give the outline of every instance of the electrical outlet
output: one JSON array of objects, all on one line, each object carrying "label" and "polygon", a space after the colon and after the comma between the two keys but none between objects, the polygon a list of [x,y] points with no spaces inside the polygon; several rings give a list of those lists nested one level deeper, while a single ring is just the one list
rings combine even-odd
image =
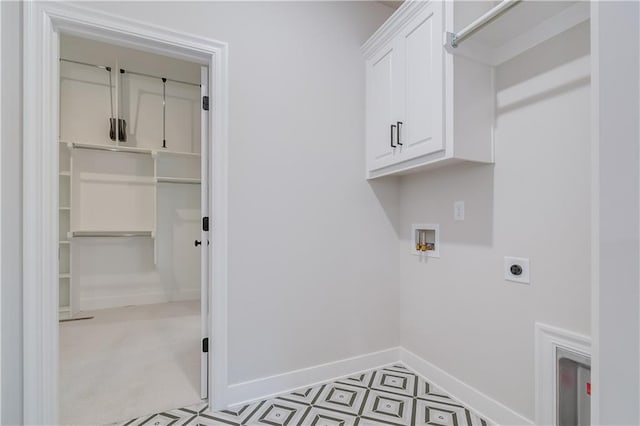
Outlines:
[{"label": "electrical outlet", "polygon": [[504,276],[505,280],[510,281],[526,284],[530,284],[530,271],[529,258],[504,257]]},{"label": "electrical outlet", "polygon": [[454,202],[454,220],[459,221],[464,221],[465,217],[465,205],[464,201],[458,201]]}]

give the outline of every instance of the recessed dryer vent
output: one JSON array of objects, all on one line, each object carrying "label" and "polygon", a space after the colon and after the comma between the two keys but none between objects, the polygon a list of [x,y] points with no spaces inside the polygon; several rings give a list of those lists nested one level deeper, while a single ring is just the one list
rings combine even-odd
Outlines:
[{"label": "recessed dryer vent", "polygon": [[412,224],[411,253],[419,256],[440,257],[439,252],[440,245],[439,242],[439,224]]},{"label": "recessed dryer vent", "polygon": [[556,402],[557,406],[557,425],[562,426],[569,425],[586,426],[590,425],[591,369],[590,357],[559,346],[556,348],[557,376]]}]

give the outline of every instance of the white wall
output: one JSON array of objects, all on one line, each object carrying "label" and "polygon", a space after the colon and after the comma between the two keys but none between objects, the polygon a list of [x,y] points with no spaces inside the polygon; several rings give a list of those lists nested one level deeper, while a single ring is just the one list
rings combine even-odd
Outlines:
[{"label": "white wall", "polygon": [[392,12],[390,8],[374,2],[214,2],[206,3],[163,3],[155,8],[143,3],[83,3],[85,7],[101,9],[110,13],[228,42],[230,47],[229,258],[229,383],[241,382],[399,345],[397,294],[397,234],[378,198],[392,196],[393,185],[371,187],[363,178],[364,164],[364,70],[359,47]]},{"label": "white wall", "polygon": [[21,27],[22,17],[21,5],[17,2],[3,2],[0,5],[2,9],[2,21],[0,25],[2,44],[0,51],[2,66],[0,70],[2,81],[2,121],[1,148],[2,219],[1,226],[2,242],[2,273],[1,280],[2,292],[1,307],[2,370],[1,375],[2,415],[0,424],[22,424],[22,418],[22,277],[21,261],[22,245],[21,193],[22,155],[21,141],[22,133],[22,101],[21,97],[22,77],[22,54],[20,48],[22,41]]},{"label": "white wall", "polygon": [[598,241],[593,252],[593,319],[595,372],[592,424],[615,425],[628,425],[640,423],[640,300],[639,281],[640,233],[640,150],[639,146],[640,88],[640,8],[637,2],[594,2],[591,9],[594,28],[592,35],[594,79],[594,99],[598,101],[593,109],[594,189],[594,218],[593,222],[594,241]]},{"label": "white wall", "polygon": [[[399,344],[399,324],[383,320],[400,315],[393,293],[403,288],[402,344],[522,413],[532,418],[532,320],[537,319],[589,334],[588,275],[588,183],[587,86],[581,84],[520,103],[500,114],[495,166],[466,166],[405,178],[401,195],[394,181],[388,179],[367,185],[362,182],[362,70],[358,47],[391,11],[376,3],[181,4],[163,3],[161,8],[138,3],[82,3],[90,7],[230,42],[231,98],[231,250],[230,351],[232,383]],[[2,378],[2,424],[22,424],[21,216],[21,6],[16,2],[0,2],[2,9]],[[637,367],[637,326],[620,327],[620,314],[637,311],[637,281],[618,285],[612,268],[603,289],[631,306],[631,312],[610,304],[600,334],[617,330],[617,340],[603,347],[602,377],[610,376],[608,398],[599,403],[601,424],[633,423],[637,388],[627,371],[617,369],[628,356]],[[443,258],[419,266],[407,254],[408,223],[431,219],[442,223]],[[532,258],[532,286],[524,287],[502,281],[502,256],[513,254]],[[615,186],[621,159],[634,159],[638,138],[603,139],[600,152],[619,140],[625,148],[613,147],[606,169],[608,183]],[[620,63],[628,57],[612,47],[606,61],[618,86],[609,99],[612,104],[635,96],[619,77]],[[387,250],[397,239],[401,235],[402,286],[392,287],[398,270],[387,259],[397,255]],[[517,75],[518,59],[499,70],[498,83],[504,93]],[[467,200],[467,221],[452,223],[452,200]],[[536,196],[531,200],[506,194],[520,182]],[[519,82],[525,97],[540,91],[534,80]],[[614,16],[599,25],[609,30],[627,28]],[[609,124],[628,136],[637,131],[632,119],[627,130],[612,119]],[[569,77],[544,57],[541,68]],[[585,51],[565,40],[563,54]],[[625,3],[634,10],[619,9],[620,16],[635,17],[637,5]],[[336,307],[325,305],[326,295],[340,295]],[[402,226],[393,227],[402,195]],[[611,34],[608,46],[621,46],[618,34]],[[580,183],[584,191],[568,192],[571,181]],[[632,176],[637,173],[637,162],[625,163]],[[563,260],[578,267],[570,274],[563,267]],[[433,184],[450,185],[450,197]],[[552,227],[541,227],[542,218],[552,219]],[[617,221],[615,205],[606,220]],[[437,326],[451,335],[432,333]],[[632,187],[628,205],[638,194]],[[624,219],[635,227],[632,213]],[[475,261],[455,261],[468,255]],[[514,345],[495,347],[505,340]],[[528,60],[526,71],[537,65]],[[443,292],[436,300],[433,289]],[[568,300],[573,292],[579,300]]]},{"label": "white wall", "polygon": [[[495,165],[464,165],[403,177],[401,184],[401,333],[403,345],[425,359],[530,419],[534,418],[534,321],[540,321],[588,335],[590,331],[590,229],[589,24],[581,25],[500,66],[496,71],[497,117],[495,132]],[[410,253],[409,235],[412,223],[440,223],[441,258],[422,263]],[[531,262],[531,286],[503,281],[503,256],[527,257]],[[466,216],[464,223],[453,221],[453,205],[455,200],[465,200]]]}]

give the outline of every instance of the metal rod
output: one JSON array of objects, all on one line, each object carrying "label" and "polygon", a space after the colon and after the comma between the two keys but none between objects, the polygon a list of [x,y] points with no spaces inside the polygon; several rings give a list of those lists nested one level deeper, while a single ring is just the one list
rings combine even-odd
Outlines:
[{"label": "metal rod", "polygon": [[198,179],[179,178],[165,177],[157,177],[156,179],[158,183],[182,184],[187,184],[200,185],[201,181]]},{"label": "metal rod", "polygon": [[87,316],[83,317],[71,318],[63,319],[59,319],[59,322],[69,322],[74,321],[87,320],[94,319],[94,316]]},{"label": "metal rod", "polygon": [[152,231],[75,231],[71,233],[73,237],[148,237],[152,235]]},{"label": "metal rod", "polygon": [[502,2],[481,16],[452,36],[451,41],[451,46],[455,48],[463,41],[488,24],[512,7],[519,3],[522,0],[503,0]]},{"label": "metal rod", "polygon": [[166,84],[167,80],[166,78],[162,78],[163,84],[163,142],[162,147],[166,149]]},{"label": "metal rod", "polygon": [[78,64],[97,68],[102,69],[109,70],[110,72],[111,67],[107,66],[94,64],[73,60],[63,58],[59,58],[61,62],[66,62]]},{"label": "metal rod", "polygon": [[[107,66],[88,63],[62,58],[60,58],[60,62],[61,61],[83,65],[104,69],[111,68]],[[153,78],[162,79],[163,77],[158,76],[149,74],[136,72],[120,68],[121,73],[125,73]],[[167,78],[167,81],[177,83],[195,86],[200,87],[200,83],[195,83],[179,80]]]},{"label": "metal rod", "polygon": [[[110,127],[114,122],[114,107],[113,100],[112,85],[112,81],[111,68],[109,67],[105,67],[109,74],[109,87],[110,107],[110,117],[111,121],[110,122]],[[116,135],[117,133],[117,125],[115,125],[116,127]]]},{"label": "metal rod", "polygon": [[151,151],[149,150],[136,149],[127,147],[120,147],[112,146],[104,145],[106,146],[71,143],[72,147],[76,149],[98,150],[100,151],[123,152],[146,155],[151,155]]},{"label": "metal rod", "polygon": [[[118,107],[117,120],[117,130],[118,128],[117,137],[118,144],[121,142],[126,142],[127,138],[125,133],[126,131],[125,127],[126,123],[124,119],[124,115],[122,114],[123,92],[123,87],[122,80],[119,76],[116,82],[117,82],[118,92],[117,103]],[[122,68],[120,72],[122,75]]]},{"label": "metal rod", "polygon": [[112,68],[109,66],[100,65],[73,60],[63,58],[59,58],[61,62],[66,62],[106,70],[109,75],[109,87],[110,109],[110,118],[109,122],[110,130],[110,139],[118,141],[120,140],[119,129],[119,121],[115,119],[114,109],[113,94],[113,84],[111,72]]},{"label": "metal rod", "polygon": [[200,84],[178,80],[163,77],[144,73],[135,72],[127,70],[121,69],[121,73],[126,73],[124,72],[134,75],[160,79],[165,79],[166,81],[183,84],[195,86],[200,87]]}]

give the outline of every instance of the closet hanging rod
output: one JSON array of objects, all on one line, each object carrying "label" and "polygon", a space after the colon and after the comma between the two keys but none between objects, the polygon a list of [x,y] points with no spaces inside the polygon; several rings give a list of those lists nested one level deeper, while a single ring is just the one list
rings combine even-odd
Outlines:
[{"label": "closet hanging rod", "polygon": [[200,179],[190,178],[185,178],[163,177],[157,177],[156,180],[159,183],[182,184],[189,184],[198,185],[202,184]]},{"label": "closet hanging rod", "polygon": [[520,2],[522,0],[504,0],[493,8],[488,11],[458,32],[456,33],[448,33],[447,36],[449,45],[454,48],[458,47],[459,44],[479,30],[490,23],[499,16]]},{"label": "closet hanging rod", "polygon": [[164,79],[167,81],[183,84],[188,85],[200,87],[200,85],[201,84],[184,81],[167,78],[149,74],[136,72],[120,68],[120,73],[126,73],[141,76],[152,78],[160,79],[160,80]]},{"label": "closet hanging rod", "polygon": [[153,236],[152,231],[73,231],[72,234],[73,237],[149,237]]},{"label": "closet hanging rod", "polygon": [[72,142],[71,146],[76,149],[98,150],[100,151],[123,152],[145,155],[151,155],[152,153],[150,150],[125,147],[120,147],[105,145],[104,146],[98,145],[83,144]]},{"label": "closet hanging rod", "polygon": [[[110,71],[112,67],[108,66],[95,64],[72,60],[64,58],[60,58],[60,61],[62,61],[82,65],[103,69]],[[120,68],[120,73],[127,73],[135,75],[148,77],[153,78],[162,79],[163,77],[158,76],[149,74],[136,72]],[[179,80],[168,78],[165,79],[168,81],[183,84],[200,87],[201,86],[199,83],[195,83]]]},{"label": "closet hanging rod", "polygon": [[63,58],[59,58],[61,62],[67,62],[82,65],[93,67],[106,70],[111,72],[111,67],[109,66],[100,65],[89,63],[73,60]]}]

